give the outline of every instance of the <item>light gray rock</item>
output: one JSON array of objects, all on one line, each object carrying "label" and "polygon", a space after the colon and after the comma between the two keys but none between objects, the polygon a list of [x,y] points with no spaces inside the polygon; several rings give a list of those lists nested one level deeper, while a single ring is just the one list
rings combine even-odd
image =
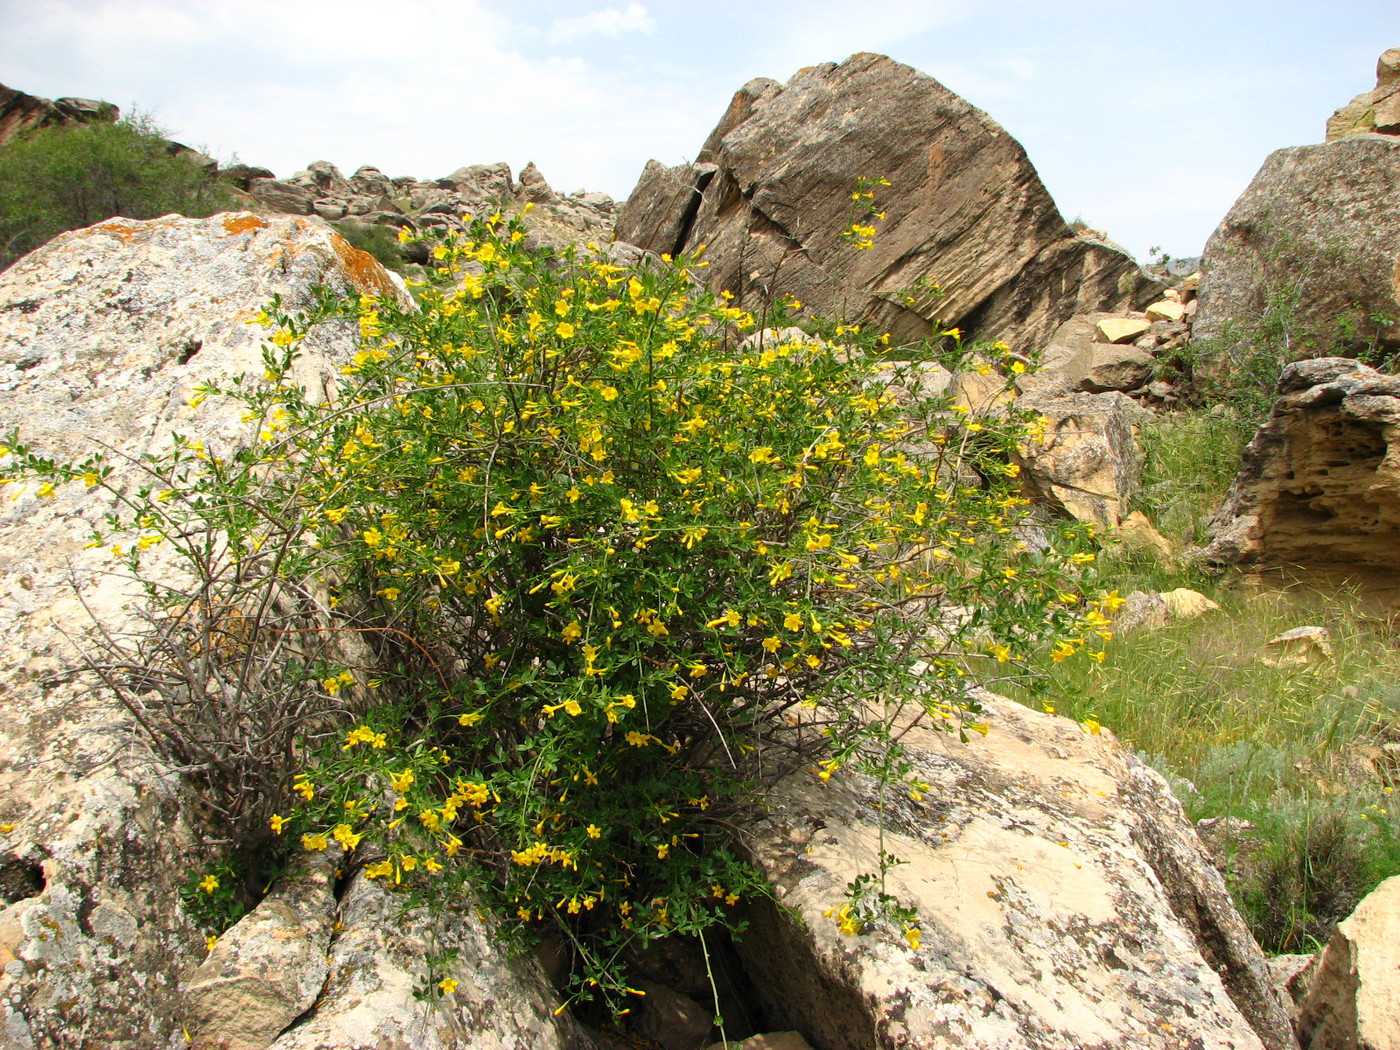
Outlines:
[{"label": "light gray rock", "polygon": [[191,1035],[194,1050],[266,1050],[284,1029],[313,1006],[321,992],[330,968],[327,959],[336,915],[335,885],[337,857],[312,853],[298,857],[296,865],[256,907],[225,932],[184,988],[186,1006],[184,1027]]},{"label": "light gray rock", "polygon": [[[179,777],[152,755],[123,707],[84,675],[77,647],[94,644],[84,603],[115,633],[134,625],[142,591],[117,571],[107,548],[88,549],[89,536],[115,504],[102,490],[69,483],[45,500],[29,482],[0,487],[0,719],[0,820],[15,827],[0,838],[0,869],[11,873],[0,918],[0,1033],[4,1046],[141,1050],[181,1046],[179,982],[204,956],[203,941],[178,904],[178,885],[212,858],[199,846],[198,810]],[[310,305],[313,287],[328,284],[372,294],[402,294],[376,261],[351,247],[318,219],[231,214],[202,219],[113,220],[61,235],[0,275],[0,433],[18,425],[26,443],[58,458],[77,458],[105,444],[116,452],[114,484],[134,486],[147,480],[136,464],[142,454],[165,448],[172,429],[202,440],[217,454],[252,436],[237,406],[209,402],[196,411],[187,402],[200,382],[261,370],[262,329],[247,323],[276,293],[292,308]],[[329,325],[309,339],[296,376],[315,396],[356,348],[350,328]],[[149,564],[154,573],[173,572],[156,549]]]},{"label": "light gray rock", "polygon": [[913,950],[897,929],[873,928],[856,936],[842,935],[833,916],[853,876],[871,868],[881,842],[876,830],[876,788],[861,774],[843,771],[824,784],[805,770],[780,783],[770,813],[752,829],[752,855],[777,884],[777,905],[756,905],[753,929],[738,945],[772,1026],[798,1028],[824,1050],[918,1047],[922,1050],[1075,1050],[1087,1047],[1183,1048],[1295,1048],[1287,1012],[1260,953],[1165,780],[1112,741],[1075,723],[981,693],[990,732],[961,745],[956,736],[916,727],[905,736],[917,776],[931,785],[925,805],[886,795],[887,828],[882,846],[905,861],[888,872],[888,892],[916,909],[921,945]]},{"label": "light gray rock", "polygon": [[[506,947],[493,937],[468,900],[435,921],[423,911],[404,912],[402,903],[381,885],[355,875],[341,903],[340,926],[330,946],[328,977],[314,1007],[273,1042],[269,1050],[586,1050],[590,1044],[568,1017],[555,1017],[556,998],[538,966],[526,958],[510,959]],[[430,969],[427,955],[457,953],[452,961]],[[441,994],[437,983],[447,977],[458,982],[451,994]]]}]

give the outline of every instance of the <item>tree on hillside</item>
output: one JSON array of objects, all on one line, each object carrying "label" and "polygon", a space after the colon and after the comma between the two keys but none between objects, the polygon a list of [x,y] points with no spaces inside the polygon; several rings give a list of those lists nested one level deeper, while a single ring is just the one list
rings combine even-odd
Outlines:
[{"label": "tree on hillside", "polygon": [[172,152],[171,144],[148,118],[136,116],[115,123],[39,128],[0,148],[0,270],[63,231],[84,227],[114,216],[143,219],[173,212],[200,217],[229,206],[228,191],[188,157]]}]

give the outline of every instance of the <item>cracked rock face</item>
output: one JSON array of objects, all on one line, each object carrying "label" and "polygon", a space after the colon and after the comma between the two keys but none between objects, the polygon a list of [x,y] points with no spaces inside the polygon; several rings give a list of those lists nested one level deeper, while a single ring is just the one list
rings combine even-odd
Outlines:
[{"label": "cracked rock face", "polygon": [[1280,380],[1279,395],[1269,418],[1260,428],[1245,451],[1240,472],[1211,526],[1211,540],[1202,553],[1209,562],[1343,574],[1363,588],[1381,595],[1400,596],[1400,567],[1395,556],[1400,547],[1400,380],[1346,358],[1317,358],[1287,366]]},{"label": "cracked rock face", "polygon": [[[807,67],[784,84],[755,79],[739,91],[702,150],[697,164],[672,170],[650,163],[618,219],[617,238],[660,253],[708,245],[708,281],[756,307],[767,291],[791,293],[817,312],[866,320],[904,340],[925,337],[933,318],[1022,349],[1039,344],[1073,314],[1148,304],[1158,288],[1125,252],[1105,242],[1073,234],[1064,221],[1020,145],[990,118],[929,77],[880,55],[858,54],[842,63]],[[870,251],[853,251],[839,236],[852,222],[850,193],[861,176],[888,178],[893,185],[879,193],[886,214]]]},{"label": "cracked rock face", "polygon": [[907,735],[917,775],[933,786],[921,806],[900,795],[888,803],[884,847],[904,861],[889,874],[889,892],[917,909],[923,944],[914,952],[896,930],[878,929],[847,937],[825,913],[843,902],[848,881],[874,866],[878,842],[874,784],[845,772],[824,785],[803,771],[780,785],[776,806],[754,830],[753,855],[776,883],[778,907],[756,908],[753,929],[738,945],[775,1027],[794,1027],[823,1050],[918,1047],[922,1050],[1085,1050],[1089,1048],[1295,1048],[1289,1017],[1264,960],[1165,781],[1104,735],[1093,735],[1078,724],[984,694],[990,732],[961,745],[954,736],[918,728]]},{"label": "cracked rock face", "polygon": [[[0,834],[0,1046],[154,1049],[181,1046],[179,980],[204,958],[202,939],[178,906],[178,886],[208,858],[197,845],[196,807],[175,775],[153,756],[116,700],[75,671],[81,666],[76,647],[94,642],[90,622],[72,586],[106,627],[118,631],[134,623],[140,591],[116,574],[107,549],[87,549],[90,531],[113,506],[103,491],[69,483],[45,500],[29,482],[0,487],[0,731],[0,824],[14,827]],[[158,450],[173,429],[221,449],[248,437],[239,408],[210,401],[196,415],[186,402],[199,382],[261,369],[261,330],[246,323],[278,292],[291,307],[309,303],[311,289],[322,282],[370,293],[400,294],[388,273],[317,220],[232,215],[200,219],[113,220],[62,235],[0,274],[0,432],[17,425],[32,448],[62,458],[81,456],[103,443],[127,457]],[[353,329],[328,326],[307,347],[297,378],[313,391],[332,381],[338,363],[354,351]],[[115,483],[133,486],[145,478],[127,460],[116,458]]]}]

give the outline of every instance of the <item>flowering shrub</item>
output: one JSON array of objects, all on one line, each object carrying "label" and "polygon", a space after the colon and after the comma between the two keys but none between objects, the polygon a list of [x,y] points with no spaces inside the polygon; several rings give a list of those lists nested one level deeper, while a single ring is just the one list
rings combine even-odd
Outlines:
[{"label": "flowering shrub", "polygon": [[[557,256],[524,248],[522,222],[493,217],[434,247],[435,279],[418,289],[416,306],[330,295],[303,317],[269,307],[265,375],[197,392],[242,401],[259,439],[223,459],[181,443],[123,523],[155,545],[215,533],[234,572],[198,572],[210,597],[178,607],[183,617],[236,607],[247,625],[224,660],[283,640],[258,636],[265,596],[280,587],[310,601],[309,580],[329,585],[315,611],[328,625],[298,635],[290,683],[346,712],[305,725],[257,815],[277,841],[305,851],[344,850],[365,875],[418,901],[446,903],[468,889],[520,933],[556,928],[573,957],[570,998],[627,1012],[624,948],[674,934],[741,926],[741,903],[764,885],[736,848],[731,828],[774,779],[798,769],[826,781],[855,766],[919,801],[895,728],[915,714],[960,732],[983,730],[966,686],[972,664],[996,670],[1047,644],[1072,651],[1093,637],[1081,577],[1089,557],[1057,542],[1026,543],[1026,506],[1010,454],[1034,424],[1013,412],[983,418],[926,389],[923,366],[890,354],[889,338],[849,323],[821,326],[826,338],[782,338],[776,331],[801,320],[800,303],[780,299],[764,322],[699,286],[703,258],[624,266],[596,247]],[[361,339],[331,403],[315,400],[289,379],[301,340],[314,326],[350,319]],[[94,463],[58,467],[13,442],[14,462],[49,480],[106,482]],[[1001,344],[965,348],[1009,377],[1020,362]],[[854,933],[880,918],[860,893],[839,917]],[[862,197],[854,241],[874,237],[874,198]],[[368,655],[356,664],[331,644],[338,633],[362,640]],[[917,919],[889,899],[890,912],[917,949]],[[139,572],[143,542],[117,549]]]}]

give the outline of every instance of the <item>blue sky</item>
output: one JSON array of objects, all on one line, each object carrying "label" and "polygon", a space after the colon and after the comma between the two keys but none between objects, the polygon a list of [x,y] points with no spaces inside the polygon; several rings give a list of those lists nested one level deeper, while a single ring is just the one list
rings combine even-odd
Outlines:
[{"label": "blue sky", "polygon": [[347,171],[368,162],[390,173],[434,177],[466,164],[506,160],[516,170],[533,159],[557,190],[598,189],[625,198],[649,156],[671,163],[691,158],[739,85],[755,75],[784,80],[798,68],[865,50],[886,53],[939,79],[990,114],[1022,143],[1067,218],[1082,217],[1143,257],[1154,244],[1175,255],[1194,255],[1272,149],[1320,141],[1330,112],[1373,84],[1375,60],[1384,47],[1400,45],[1400,5],[1395,1],[1188,4],[910,2],[591,0],[576,3],[485,0],[204,0],[0,0],[0,82],[45,96],[85,95],[145,109],[181,141],[288,174],[315,159],[329,159]]}]

